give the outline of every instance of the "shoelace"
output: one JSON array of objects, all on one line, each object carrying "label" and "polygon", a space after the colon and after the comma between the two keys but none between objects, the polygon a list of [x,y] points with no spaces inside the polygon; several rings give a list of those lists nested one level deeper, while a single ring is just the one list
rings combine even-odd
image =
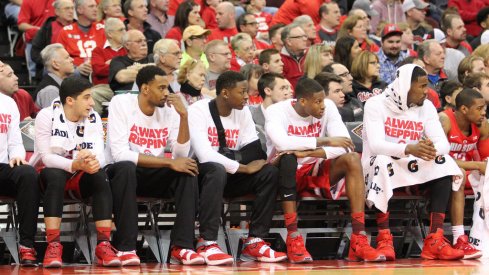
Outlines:
[{"label": "shoelace", "polygon": [[52,258],[57,257],[59,256],[59,252],[58,249],[60,246],[60,244],[58,243],[52,243],[48,246],[50,246],[50,250],[49,248],[46,252],[48,256],[48,258]]},{"label": "shoelace", "polygon": [[293,240],[291,244],[291,246],[295,251],[297,248],[301,248],[305,246],[304,245],[303,240],[301,236],[297,236],[296,238],[293,238]]},{"label": "shoelace", "polygon": [[106,255],[110,255],[117,256],[117,251],[110,243],[106,242],[102,242],[102,252]]}]

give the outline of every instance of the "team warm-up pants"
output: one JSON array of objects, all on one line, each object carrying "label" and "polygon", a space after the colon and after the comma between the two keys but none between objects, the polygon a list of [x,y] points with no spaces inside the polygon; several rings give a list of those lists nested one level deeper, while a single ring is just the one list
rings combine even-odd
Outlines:
[{"label": "team warm-up pants", "polygon": [[251,222],[249,232],[249,236],[262,238],[267,236],[270,228],[275,203],[278,184],[278,168],[268,164],[255,174],[241,174],[243,173],[227,174],[223,165],[211,162],[199,163],[199,183],[200,193],[199,212],[200,234],[203,239],[209,241],[215,241],[217,237],[223,203],[223,197],[230,198],[252,194],[256,196],[253,202],[253,211],[251,215]]},{"label": "team warm-up pants", "polygon": [[37,221],[39,209],[40,195],[40,189],[38,181],[38,174],[32,166],[26,165],[16,166],[12,169],[8,164],[2,163],[0,165],[0,194],[6,196],[11,196],[16,198],[17,204],[20,228],[19,227],[20,244],[27,247],[34,247],[34,238],[37,228]]},{"label": "team warm-up pants", "polygon": [[137,167],[133,162],[123,161],[108,166],[106,170],[109,177],[112,190],[114,215],[117,230],[113,238],[113,244],[115,248],[121,251],[130,251],[136,249],[136,245],[138,230],[137,220],[138,216],[138,210],[136,198],[138,196],[157,198],[174,198],[177,212],[176,218],[171,235],[172,244],[184,248],[193,249],[196,207],[198,202],[198,187],[197,178],[187,174],[177,172],[168,168],[147,168]]}]

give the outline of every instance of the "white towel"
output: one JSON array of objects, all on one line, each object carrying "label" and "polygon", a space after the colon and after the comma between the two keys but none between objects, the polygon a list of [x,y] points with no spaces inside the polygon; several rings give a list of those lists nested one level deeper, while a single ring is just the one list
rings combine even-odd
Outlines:
[{"label": "white towel", "polygon": [[486,168],[485,176],[481,175],[478,171],[472,171],[468,178],[474,192],[475,200],[474,199],[473,224],[469,236],[469,240],[475,247],[483,252],[483,258],[489,258],[489,164]]}]

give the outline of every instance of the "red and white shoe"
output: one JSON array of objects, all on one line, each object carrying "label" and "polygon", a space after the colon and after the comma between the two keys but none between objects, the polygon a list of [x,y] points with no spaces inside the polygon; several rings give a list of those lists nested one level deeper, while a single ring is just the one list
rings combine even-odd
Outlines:
[{"label": "red and white shoe", "polygon": [[384,230],[380,230],[378,234],[376,239],[377,243],[377,247],[376,250],[385,256],[387,261],[393,261],[397,258],[396,257],[395,251],[393,243],[393,237],[389,229],[382,229]]},{"label": "red and white shoe", "polygon": [[443,260],[458,260],[464,258],[464,251],[452,248],[448,241],[443,234],[444,233],[442,229],[438,228],[436,232],[428,235],[424,241],[424,244],[421,255],[421,258],[428,260],[434,260],[438,259]]},{"label": "red and white shoe", "polygon": [[137,255],[135,250],[131,251],[118,251],[117,254],[121,262],[122,266],[139,266],[140,264],[140,259]]},{"label": "red and white shoe", "polygon": [[197,253],[203,257],[204,257],[206,264],[211,265],[222,265],[231,264],[234,262],[233,257],[223,252],[215,241],[204,241],[203,239],[199,239],[197,246]]},{"label": "red and white shoe", "polygon": [[171,254],[170,263],[173,264],[194,265],[200,265],[205,264],[205,260],[204,257],[203,257],[192,250],[188,249],[181,248],[177,246],[173,246],[171,250]]},{"label": "red and white shoe", "polygon": [[242,252],[240,257],[241,261],[257,261],[271,263],[280,262],[286,259],[287,255],[282,252],[277,252],[270,248],[269,244],[265,242],[260,238],[248,238],[248,240],[243,243],[243,247]]},{"label": "red and white shoe", "polygon": [[313,261],[312,257],[305,247],[305,245],[302,237],[299,232],[294,232],[290,234],[288,234],[286,241],[287,252],[287,256],[289,260],[289,262],[294,263],[308,263]]},{"label": "red and white shoe", "polygon": [[36,252],[34,248],[26,247],[22,245],[19,245],[20,263],[21,266],[26,267],[37,267],[38,265],[37,261]]},{"label": "red and white shoe", "polygon": [[95,251],[95,255],[96,263],[99,265],[106,267],[120,267],[122,264],[120,259],[117,255],[117,251],[108,241],[104,241],[99,243],[96,247]]},{"label": "red and white shoe", "polygon": [[60,242],[50,242],[52,243],[48,243],[48,245],[46,249],[43,261],[43,267],[48,268],[58,268],[62,266],[62,255],[63,247]]},{"label": "red and white shoe", "polygon": [[376,262],[386,261],[386,256],[369,245],[367,236],[363,234],[352,234],[351,238],[350,243],[349,253],[347,259],[349,261],[355,261]]},{"label": "red and white shoe", "polygon": [[468,242],[468,237],[467,235],[463,235],[458,238],[456,244],[452,247],[455,249],[461,250],[465,253],[463,259],[477,259],[481,257],[482,257],[482,251],[476,249],[472,244]]}]

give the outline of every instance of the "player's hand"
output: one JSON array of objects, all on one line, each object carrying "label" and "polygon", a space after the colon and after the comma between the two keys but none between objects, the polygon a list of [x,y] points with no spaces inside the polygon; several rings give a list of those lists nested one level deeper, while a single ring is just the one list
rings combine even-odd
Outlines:
[{"label": "player's hand", "polygon": [[347,137],[322,137],[317,139],[319,139],[318,145],[320,143],[324,144],[324,146],[336,147],[340,147],[344,148],[347,152],[353,152],[355,147],[351,139]]},{"label": "player's hand", "polygon": [[83,159],[77,159],[80,163],[79,162],[80,169],[78,170],[81,170],[89,174],[93,174],[97,173],[100,169],[100,164],[95,155],[91,155]]},{"label": "player's hand", "polygon": [[249,174],[253,174],[261,170],[266,163],[266,161],[264,160],[255,160],[249,163],[250,164],[245,165],[246,169],[245,167],[244,173]]},{"label": "player's hand", "polygon": [[76,157],[76,159],[80,159],[83,160],[93,155],[91,151],[87,149],[83,149],[79,151]]},{"label": "player's hand", "polygon": [[405,153],[409,155],[409,154],[422,159],[426,161],[434,160],[436,156],[436,150],[432,144],[426,143],[425,141],[421,141],[416,144],[410,144],[406,146]]},{"label": "player's hand", "polygon": [[483,161],[482,162],[478,162],[477,168],[478,168],[477,170],[483,175],[485,175],[486,168],[487,166],[487,162]]},{"label": "player's hand", "polygon": [[18,166],[28,164],[28,163],[25,159],[18,157],[17,157],[10,159],[9,164],[9,165],[12,169],[14,166]]},{"label": "player's hand", "polygon": [[197,163],[194,159],[190,158],[181,157],[173,160],[169,168],[175,171],[189,174],[193,176],[197,176],[198,174],[198,168]]},{"label": "player's hand", "polygon": [[167,104],[168,106],[172,106],[174,107],[176,112],[181,116],[186,116],[187,114],[187,110],[184,105],[182,101],[180,96],[176,94],[169,94],[167,98]]}]

